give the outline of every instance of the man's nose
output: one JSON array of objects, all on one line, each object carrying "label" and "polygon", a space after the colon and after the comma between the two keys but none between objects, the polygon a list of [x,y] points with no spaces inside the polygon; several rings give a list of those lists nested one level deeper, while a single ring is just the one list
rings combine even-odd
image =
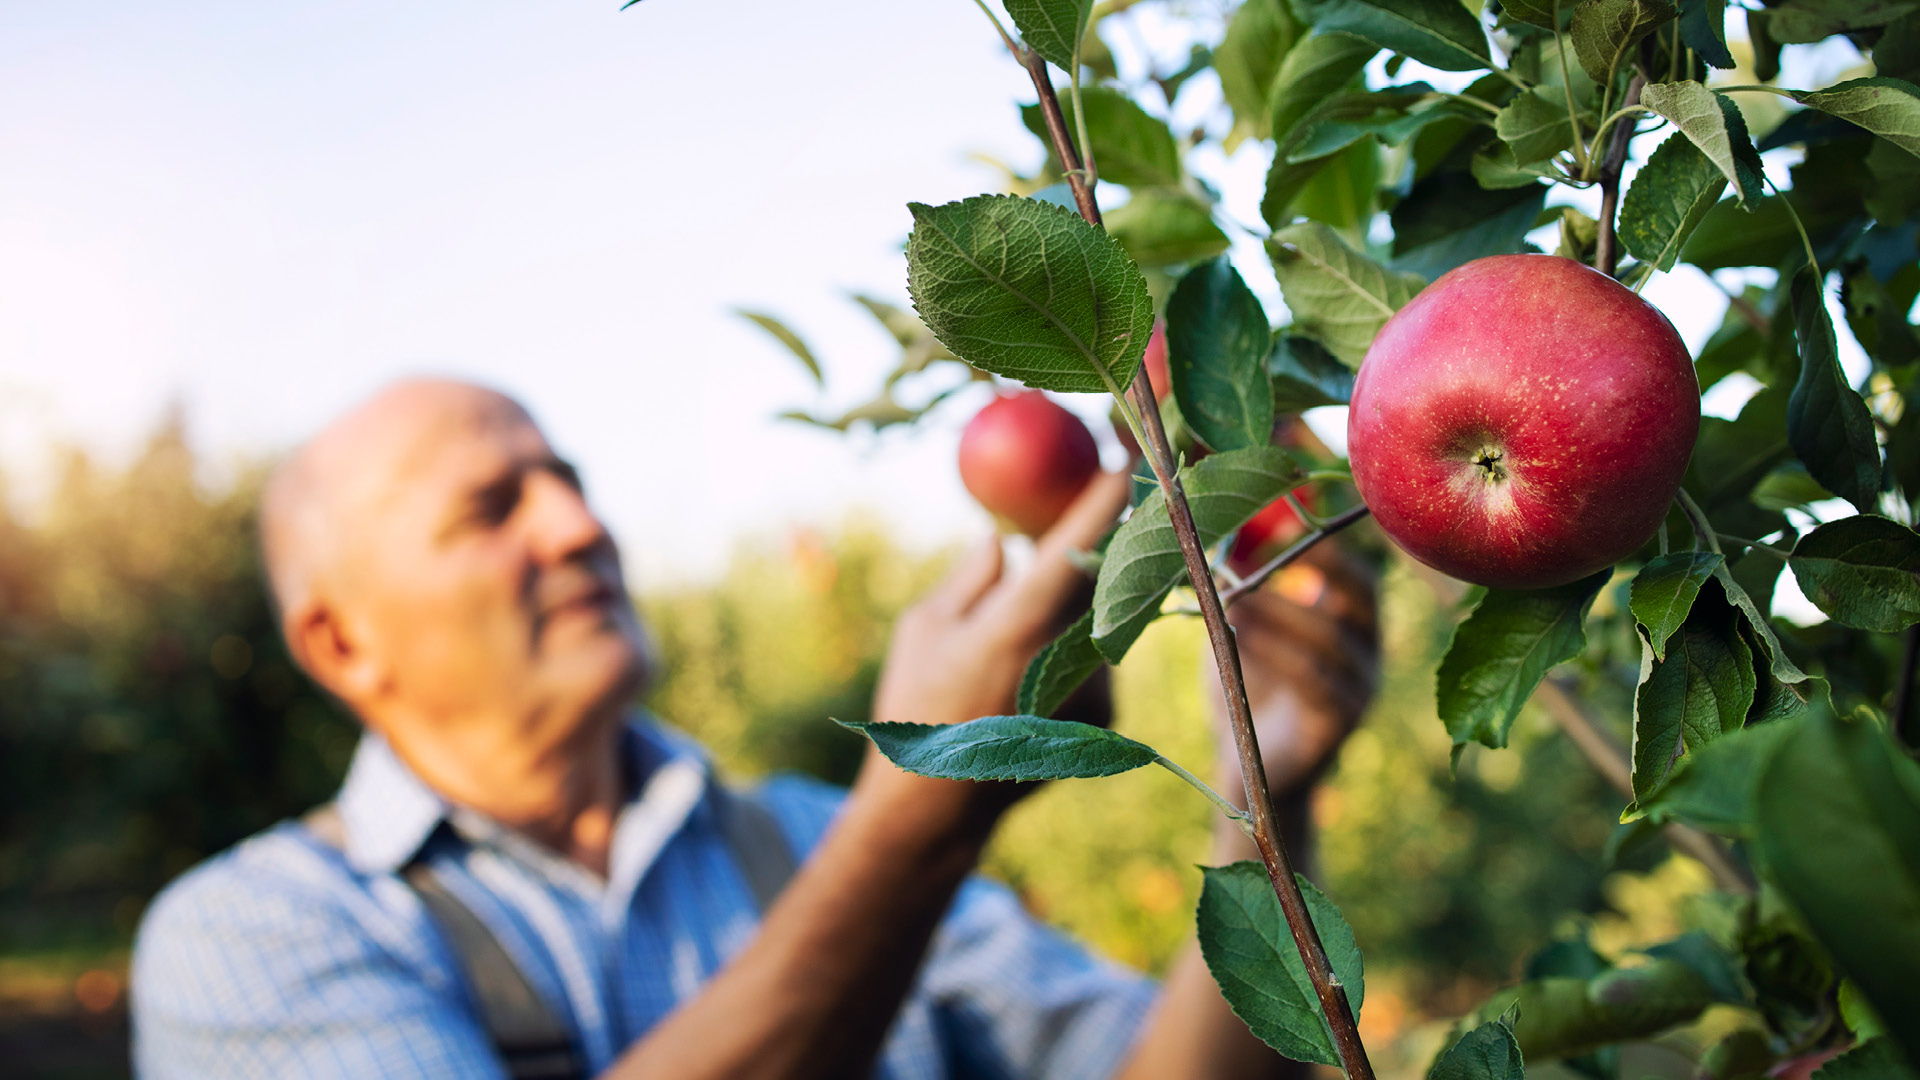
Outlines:
[{"label": "man's nose", "polygon": [[608,541],[609,535],[605,527],[588,505],[581,491],[554,474],[541,469],[527,477],[525,497],[530,504],[528,517],[537,554],[545,561],[563,561]]}]

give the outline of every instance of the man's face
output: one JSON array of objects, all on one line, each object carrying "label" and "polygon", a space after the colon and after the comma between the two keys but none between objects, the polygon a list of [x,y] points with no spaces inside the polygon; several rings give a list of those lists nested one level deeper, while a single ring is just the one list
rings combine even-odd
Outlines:
[{"label": "man's face", "polygon": [[483,723],[493,731],[566,737],[584,715],[621,703],[637,691],[645,676],[644,638],[624,586],[617,549],[587,505],[573,467],[557,458],[538,429],[515,403],[489,392],[465,389],[406,424],[406,437],[361,457],[369,463],[350,504],[356,532],[340,584],[343,624],[380,669],[381,701],[368,711],[376,725],[382,713],[443,727]]}]

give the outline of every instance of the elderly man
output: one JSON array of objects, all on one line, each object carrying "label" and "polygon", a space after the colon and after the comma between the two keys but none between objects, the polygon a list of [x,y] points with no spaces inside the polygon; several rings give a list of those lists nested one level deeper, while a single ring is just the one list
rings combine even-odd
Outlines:
[{"label": "elderly man", "polygon": [[[648,659],[611,538],[585,501],[577,478],[518,404],[483,387],[424,379],[393,386],[327,429],[280,470],[264,499],[262,531],[273,590],[294,659],[363,721],[366,731],[336,804],[244,842],[177,881],[149,909],[133,961],[136,1066],[147,1077],[959,1077],[1253,1077],[1285,1070],[1226,1009],[1191,947],[1162,988],[1093,958],[1027,918],[1006,890],[969,876],[994,825],[1021,789],[916,778],[871,755],[850,793],[790,778],[742,796],[719,788],[698,748],[633,711]],[[1091,544],[1121,508],[1127,480],[1110,474],[1091,485],[1017,576],[1003,571],[997,542],[985,544],[899,623],[875,703],[877,719],[941,724],[1008,711],[1021,673],[1080,583],[1068,552]],[[1242,615],[1242,632],[1283,787],[1297,795],[1357,714],[1371,677],[1371,605],[1364,586],[1336,584],[1314,610],[1269,597]]]}]

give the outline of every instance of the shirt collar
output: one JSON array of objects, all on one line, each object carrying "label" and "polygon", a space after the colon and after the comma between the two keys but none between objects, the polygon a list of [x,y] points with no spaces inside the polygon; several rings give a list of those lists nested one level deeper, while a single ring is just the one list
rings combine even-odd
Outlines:
[{"label": "shirt collar", "polygon": [[[419,778],[378,734],[364,730],[336,802],[344,828],[344,849],[349,864],[362,873],[396,872],[411,861],[439,826],[460,810]],[[610,883],[631,889],[671,836],[704,798],[710,773],[703,750],[686,737],[662,728],[643,712],[630,719],[622,733],[619,751],[627,757],[628,775],[637,779],[616,828]],[[460,813],[464,819],[479,815]]]}]

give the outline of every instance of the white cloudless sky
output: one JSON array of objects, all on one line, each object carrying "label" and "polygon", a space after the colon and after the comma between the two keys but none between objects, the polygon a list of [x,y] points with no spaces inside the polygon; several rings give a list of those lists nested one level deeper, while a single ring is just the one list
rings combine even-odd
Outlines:
[{"label": "white cloudless sky", "polygon": [[[866,398],[897,354],[891,341],[846,295],[856,289],[903,303],[908,200],[936,203],[998,188],[998,173],[968,158],[976,150],[1031,169],[1040,153],[1017,119],[1032,87],[967,0],[841,0],[828,6],[764,0],[649,0],[621,13],[617,1],[335,0],[319,5],[206,0],[184,5],[64,0],[0,9],[0,333],[0,466],[30,481],[57,440],[120,458],[139,446],[170,402],[184,405],[197,446],[223,462],[281,452],[390,379],[421,371],[479,378],[522,398],[586,475],[596,503],[622,540],[639,582],[715,573],[738,538],[802,522],[829,525],[856,506],[878,509],[909,542],[926,546],[987,528],[952,467],[963,401],[912,432],[850,439],[772,419],[789,406],[831,411]],[[1659,278],[1647,289],[1696,348],[1718,323],[1725,301],[1696,271]],[[1223,213],[1257,228],[1263,149],[1198,162],[1224,194]],[[771,339],[729,313],[737,305],[775,312],[803,334],[828,368],[823,393]],[[1109,40],[1136,71],[1142,49],[1184,58],[1184,31],[1143,6]],[[1256,240],[1241,237],[1235,260],[1278,322],[1285,310]],[[1181,99],[1179,123],[1191,123],[1219,94],[1207,75]]]}]

